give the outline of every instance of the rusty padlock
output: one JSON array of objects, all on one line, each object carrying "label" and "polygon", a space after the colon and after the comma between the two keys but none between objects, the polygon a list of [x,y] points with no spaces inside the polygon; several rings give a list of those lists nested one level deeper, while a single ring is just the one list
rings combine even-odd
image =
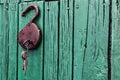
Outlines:
[{"label": "rusty padlock", "polygon": [[31,20],[18,34],[18,40],[20,44],[23,48],[28,49],[28,50],[33,49],[37,47],[41,39],[41,34],[40,30],[36,24],[34,22],[36,18],[37,18],[39,14],[39,10],[37,6],[33,4],[29,5],[24,11],[23,9],[22,16],[26,16],[25,15],[29,10],[34,9],[35,9],[36,13],[35,15]]}]

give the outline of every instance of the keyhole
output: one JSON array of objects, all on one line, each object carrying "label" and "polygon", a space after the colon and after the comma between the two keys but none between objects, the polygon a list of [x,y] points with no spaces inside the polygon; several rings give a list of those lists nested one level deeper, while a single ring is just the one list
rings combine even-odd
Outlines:
[{"label": "keyhole", "polygon": [[32,41],[28,40],[26,40],[25,42],[24,40],[23,47],[24,45],[26,49],[28,49],[32,47],[34,47],[34,45]]}]

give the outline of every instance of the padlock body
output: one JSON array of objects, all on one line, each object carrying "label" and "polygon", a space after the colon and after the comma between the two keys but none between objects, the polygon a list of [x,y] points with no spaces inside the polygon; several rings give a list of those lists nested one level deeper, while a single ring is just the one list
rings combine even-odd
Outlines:
[{"label": "padlock body", "polygon": [[[18,40],[20,44],[23,48],[31,50],[29,49],[33,49],[37,47],[41,39],[41,34],[40,30],[36,24],[34,23],[28,23],[18,34]],[[25,41],[29,41],[27,46],[26,47]]]}]

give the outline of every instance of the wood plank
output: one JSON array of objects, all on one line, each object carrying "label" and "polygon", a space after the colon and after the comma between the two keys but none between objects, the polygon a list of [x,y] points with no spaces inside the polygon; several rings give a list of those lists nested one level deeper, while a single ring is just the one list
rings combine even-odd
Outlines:
[{"label": "wood plank", "polygon": [[20,0],[0,0],[0,3],[16,3],[20,2]]},{"label": "wood plank", "polygon": [[35,1],[37,0],[21,0],[21,2],[28,2]]},{"label": "wood plank", "polygon": [[28,2],[39,1],[46,1],[44,0],[21,0],[21,2]]},{"label": "wood plank", "polygon": [[73,35],[72,37],[73,33],[73,0],[67,1],[69,0],[63,0],[65,1],[60,1],[60,16],[59,31],[59,69],[58,76],[58,80],[72,80],[72,53],[73,39]]},{"label": "wood plank", "polygon": [[44,29],[45,27],[44,38],[44,53],[45,51],[44,56],[44,80],[57,80],[58,60],[58,3],[57,1],[55,2],[46,2],[45,5],[45,24]]},{"label": "wood plank", "polygon": [[74,7],[74,60],[73,69],[74,75],[73,79],[74,78],[73,80],[82,80],[82,76],[83,62],[84,55],[85,49],[86,40],[86,36],[87,32],[86,34],[87,25],[88,21],[87,23],[88,15],[88,0],[75,0]]},{"label": "wood plank", "polygon": [[8,64],[9,62],[8,69],[8,79],[11,80],[16,80],[18,75],[17,74],[17,62],[18,64],[17,59],[17,48],[18,50],[17,46],[18,48],[17,43],[17,37],[18,31],[17,33],[18,25],[18,4],[9,4],[8,12],[9,14],[8,13],[9,17],[8,21],[9,25],[9,58],[8,56],[9,60]]},{"label": "wood plank", "polygon": [[82,79],[85,80],[108,80],[107,75],[108,77],[108,70],[107,57],[108,41],[108,37],[109,21],[109,1],[107,0],[93,0],[89,1],[88,5],[89,9],[88,16],[87,33],[86,45],[86,49],[84,55],[83,64]]},{"label": "wood plank", "polygon": [[119,76],[120,72],[120,67],[119,64],[120,66],[119,60],[120,62],[120,49],[119,51],[120,45],[120,31],[119,33],[120,27],[120,16],[119,18],[120,14],[120,0],[112,0],[112,49],[111,53],[112,51],[111,56],[111,68],[112,66],[111,74],[112,72],[111,76],[111,80],[120,80],[120,74]]},{"label": "wood plank", "polygon": [[[3,49],[4,48],[0,47],[0,79],[2,79],[2,57]],[[0,44],[3,45],[3,33],[2,22],[0,25]],[[3,8],[3,5],[0,4],[0,10],[1,12],[2,11],[1,13],[0,11],[0,18],[1,20],[3,15],[2,16],[3,12],[3,10],[2,12]]]},{"label": "wood plank", "polygon": [[[28,60],[28,67],[26,71],[23,71],[22,68],[22,60],[21,56],[22,48],[19,44],[18,62],[19,63],[18,66],[18,80],[25,80],[23,79],[32,80],[42,80],[43,68],[43,39],[40,45],[37,49],[33,50],[30,50],[28,54],[29,55]],[[42,34],[43,36],[43,3],[42,1],[40,2],[31,2],[21,3],[19,6],[19,30],[21,30],[31,19],[34,14],[35,16],[35,12],[36,11],[32,10],[31,11],[27,13],[26,17],[23,17],[20,15],[24,8],[25,9],[28,5],[29,4],[37,4],[35,5],[39,6],[40,12],[40,14],[38,18],[35,23],[40,27]]]},{"label": "wood plank", "polygon": [[40,1],[46,1],[44,0],[0,0],[0,3],[16,3],[27,2]]},{"label": "wood plank", "polygon": [[0,53],[1,61],[0,70],[1,68],[0,72],[1,70],[0,75],[0,79],[3,80],[7,80],[8,78],[8,68],[9,62],[8,64],[9,60],[9,49],[8,44],[9,38],[8,34],[9,36],[8,32],[9,33],[8,18],[8,5],[7,4],[4,4],[0,5],[0,11],[1,9],[0,15],[1,13],[0,18],[1,22],[0,27],[0,44],[1,42]]}]

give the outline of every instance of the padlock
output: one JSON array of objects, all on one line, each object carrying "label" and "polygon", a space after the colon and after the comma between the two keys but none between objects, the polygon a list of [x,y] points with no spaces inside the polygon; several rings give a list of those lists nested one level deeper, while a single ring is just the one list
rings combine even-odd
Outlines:
[{"label": "padlock", "polygon": [[26,16],[25,15],[29,10],[34,9],[35,9],[36,13],[35,15],[31,20],[18,34],[18,40],[20,44],[23,48],[28,49],[28,50],[36,48],[40,42],[41,38],[41,32],[39,28],[34,22],[36,18],[37,18],[39,14],[39,10],[37,6],[33,4],[29,5],[22,13],[22,16]]}]

